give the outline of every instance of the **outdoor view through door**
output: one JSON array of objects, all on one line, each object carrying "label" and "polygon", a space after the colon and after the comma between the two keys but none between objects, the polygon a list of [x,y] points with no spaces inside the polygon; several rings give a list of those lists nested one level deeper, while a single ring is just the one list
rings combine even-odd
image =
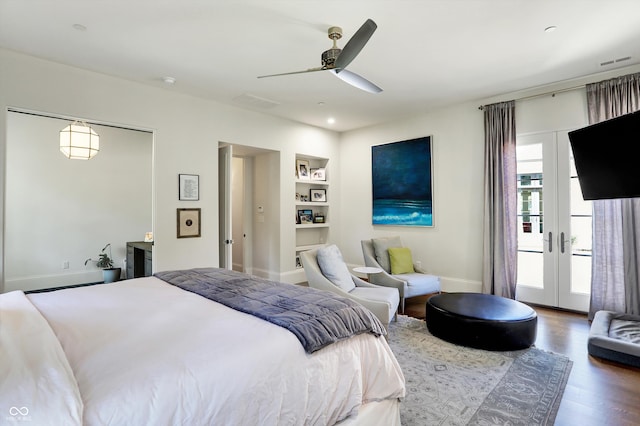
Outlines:
[{"label": "outdoor view through door", "polygon": [[588,312],[591,275],[592,229],[592,202],[583,200],[566,131],[517,136],[518,222],[518,255],[517,298],[522,301],[580,311]]}]

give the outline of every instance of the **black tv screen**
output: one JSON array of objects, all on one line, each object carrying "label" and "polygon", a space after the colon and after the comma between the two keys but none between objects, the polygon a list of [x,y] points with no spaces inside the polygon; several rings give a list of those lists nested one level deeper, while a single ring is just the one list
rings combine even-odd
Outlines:
[{"label": "black tv screen", "polygon": [[640,197],[640,129],[640,110],[636,112],[624,115],[573,131],[568,134],[573,152],[576,169],[584,200],[590,200]]}]

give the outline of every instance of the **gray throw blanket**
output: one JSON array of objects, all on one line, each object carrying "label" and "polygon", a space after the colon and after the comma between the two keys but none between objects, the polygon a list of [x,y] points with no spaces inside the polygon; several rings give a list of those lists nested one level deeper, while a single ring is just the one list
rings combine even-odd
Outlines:
[{"label": "gray throw blanket", "polygon": [[384,326],[370,311],[354,301],[328,292],[290,284],[281,283],[234,271],[216,268],[198,268],[188,270],[170,271],[155,273],[156,277],[185,290],[192,292],[242,312],[247,313],[287,329],[297,337],[307,353],[312,353],[334,342],[359,334],[367,332],[378,336],[386,334]]}]

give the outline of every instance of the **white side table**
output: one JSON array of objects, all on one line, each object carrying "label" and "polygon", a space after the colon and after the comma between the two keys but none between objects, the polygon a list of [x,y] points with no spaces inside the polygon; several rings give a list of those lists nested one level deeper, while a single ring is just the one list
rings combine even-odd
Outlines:
[{"label": "white side table", "polygon": [[353,271],[359,273],[363,274],[367,274],[367,280],[371,281],[370,280],[370,275],[380,273],[383,271],[381,268],[375,267],[368,267],[364,266],[366,267],[357,267],[353,268]]}]

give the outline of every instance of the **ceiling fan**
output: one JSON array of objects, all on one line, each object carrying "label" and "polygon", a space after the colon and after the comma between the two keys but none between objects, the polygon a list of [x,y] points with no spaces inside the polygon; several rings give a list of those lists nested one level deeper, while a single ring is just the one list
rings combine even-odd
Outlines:
[{"label": "ceiling fan", "polygon": [[373,20],[367,19],[346,44],[343,49],[337,48],[337,40],[342,37],[342,29],[336,26],[328,28],[328,36],[333,42],[333,46],[322,53],[322,66],[299,71],[268,75],[258,76],[258,78],[262,78],[328,70],[339,78],[357,88],[372,93],[380,93],[382,89],[359,75],[345,69],[360,52],[377,28],[377,26]]}]

